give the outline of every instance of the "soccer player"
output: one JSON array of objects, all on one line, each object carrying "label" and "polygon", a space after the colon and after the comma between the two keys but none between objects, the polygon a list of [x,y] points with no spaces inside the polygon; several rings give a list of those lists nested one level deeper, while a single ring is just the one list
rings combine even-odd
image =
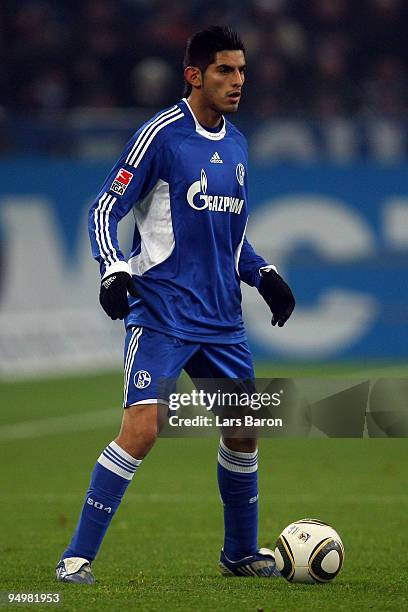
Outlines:
[{"label": "soccer player", "polygon": [[[167,400],[158,383],[161,378],[177,379],[183,369],[193,378],[230,378],[254,380],[254,370],[242,319],[240,281],[255,287],[271,308],[273,325],[283,326],[292,313],[295,303],[291,290],[271,265],[255,252],[245,237],[247,221],[247,146],[245,138],[224,116],[237,111],[245,79],[245,48],[238,35],[228,28],[214,27],[197,33],[188,41],[184,61],[185,97],[172,107],[160,112],[137,131],[109,175],[90,211],[89,228],[93,254],[99,263],[101,275],[100,303],[111,319],[125,319],[126,333],[124,363],[124,412],[120,433],[102,452],[96,463],[76,530],[56,569],[58,581],[92,584],[95,580],[91,568],[106,531],[128,487],[158,435],[158,420]],[[272,552],[257,546],[258,511],[257,460],[257,439],[222,436],[218,455],[218,483],[224,507],[225,537],[219,564],[223,574],[241,576],[279,576]],[[135,220],[134,238],[130,259],[126,262],[117,240],[117,223],[132,210]]]}]

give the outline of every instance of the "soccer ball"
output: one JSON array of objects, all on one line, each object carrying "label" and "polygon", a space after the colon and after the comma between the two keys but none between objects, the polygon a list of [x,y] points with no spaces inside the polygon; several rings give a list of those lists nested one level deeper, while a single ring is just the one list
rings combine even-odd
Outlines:
[{"label": "soccer ball", "polygon": [[326,583],[332,581],[338,574],[342,568],[344,557],[344,546],[337,532],[330,526],[319,520],[307,518],[299,520],[288,525],[279,536],[276,543],[275,554],[276,566],[284,578],[291,582],[304,583]]}]

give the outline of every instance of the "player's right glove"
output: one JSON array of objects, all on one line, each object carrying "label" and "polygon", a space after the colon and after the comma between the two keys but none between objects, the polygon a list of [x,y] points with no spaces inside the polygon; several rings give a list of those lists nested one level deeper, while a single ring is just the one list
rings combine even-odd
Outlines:
[{"label": "player's right glove", "polygon": [[139,297],[135,282],[129,273],[122,271],[112,274],[102,280],[100,290],[99,298],[101,306],[109,317],[114,320],[119,319],[124,319],[130,312],[127,293],[135,297]]},{"label": "player's right glove", "polygon": [[268,305],[272,313],[272,325],[282,327],[291,315],[295,306],[295,299],[290,288],[280,275],[272,269],[261,270],[261,274],[262,278],[259,287],[259,291],[262,296]]}]

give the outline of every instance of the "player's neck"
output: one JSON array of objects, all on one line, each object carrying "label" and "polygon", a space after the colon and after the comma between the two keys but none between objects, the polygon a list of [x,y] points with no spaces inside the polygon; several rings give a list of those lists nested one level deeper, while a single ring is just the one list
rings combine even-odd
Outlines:
[{"label": "player's neck", "polygon": [[193,112],[197,120],[203,127],[210,128],[215,128],[219,126],[222,119],[222,115],[213,109],[204,104],[202,100],[198,99],[194,96],[190,95],[188,99],[187,99],[191,109]]}]

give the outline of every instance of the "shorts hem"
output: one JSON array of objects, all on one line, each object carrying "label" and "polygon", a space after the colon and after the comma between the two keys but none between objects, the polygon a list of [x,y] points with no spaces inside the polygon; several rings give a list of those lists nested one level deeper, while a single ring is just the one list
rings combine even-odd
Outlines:
[{"label": "shorts hem", "polygon": [[130,404],[127,404],[122,407],[125,409],[136,405],[147,404],[164,404],[168,406],[169,405],[169,401],[164,399],[159,399],[155,398],[157,399],[145,399],[134,402]]}]

